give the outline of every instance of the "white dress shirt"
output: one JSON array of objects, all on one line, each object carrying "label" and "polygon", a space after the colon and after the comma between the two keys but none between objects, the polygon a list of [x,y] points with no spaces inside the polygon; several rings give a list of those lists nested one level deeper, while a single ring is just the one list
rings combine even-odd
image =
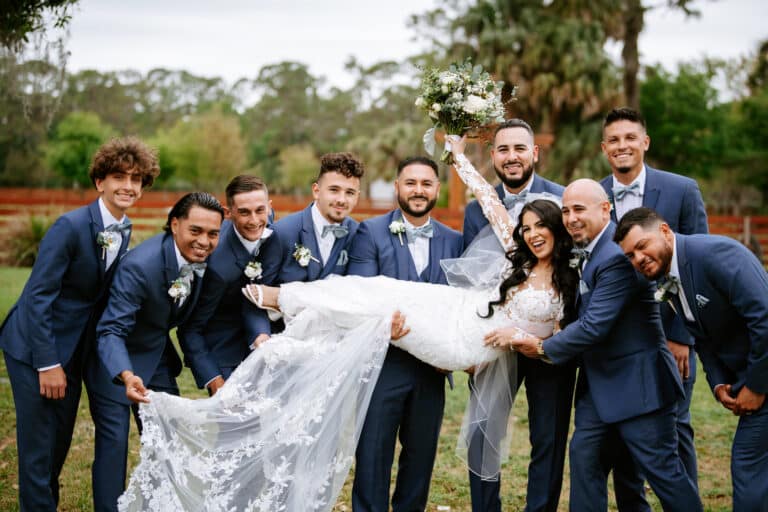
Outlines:
[{"label": "white dress shirt", "polygon": [[[105,229],[114,224],[122,224],[125,219],[125,215],[119,220],[113,216],[104,203],[103,198],[99,198],[98,203],[103,225]],[[121,238],[121,244],[113,248],[106,248],[106,261],[105,270],[108,270],[118,255],[122,242],[122,233],[116,232],[115,234]]]},{"label": "white dress shirt", "polygon": [[[429,264],[429,256],[430,238],[422,237],[413,237],[414,241],[408,241],[408,248],[415,266],[418,275],[420,275]],[[415,227],[403,216],[403,221],[406,227],[411,229]],[[431,222],[429,218],[426,223],[422,225],[425,226]]]},{"label": "white dress shirt", "polygon": [[234,226],[233,227],[234,232],[248,253],[252,255],[257,246],[259,246],[267,239],[272,235],[273,231],[269,228],[264,228],[261,236],[258,240],[254,241],[248,240],[242,236]]},{"label": "white dress shirt", "polygon": [[[646,169],[644,165],[642,170],[636,178],[628,186],[634,183],[639,183],[638,194],[630,193],[625,194],[621,200],[618,200],[614,195],[614,203],[616,211],[616,219],[620,221],[624,214],[631,210],[642,206],[643,194],[644,194],[646,177]],[[614,175],[612,178],[612,186],[615,187],[623,184],[618,181]]]},{"label": "white dress shirt", "polygon": [[325,237],[322,236],[324,226],[333,224],[340,225],[339,223],[331,223],[321,214],[315,202],[312,204],[311,211],[316,238],[320,252],[321,261],[324,267],[329,258],[336,240],[332,233],[327,233]]}]

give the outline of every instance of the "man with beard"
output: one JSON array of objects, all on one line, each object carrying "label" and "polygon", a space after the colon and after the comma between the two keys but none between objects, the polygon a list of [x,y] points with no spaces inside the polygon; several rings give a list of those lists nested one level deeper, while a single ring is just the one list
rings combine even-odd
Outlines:
[{"label": "man with beard", "polygon": [[[521,208],[528,193],[550,193],[559,197],[563,195],[563,187],[536,174],[534,166],[538,160],[539,148],[534,142],[534,133],[528,122],[515,118],[500,123],[496,128],[491,153],[491,160],[496,174],[501,182],[495,189],[508,210],[519,205],[517,212]],[[488,225],[488,221],[483,214],[479,204],[474,200],[466,205],[463,230],[464,247],[468,247],[482,228]]]},{"label": "man with beard", "polygon": [[[444,373],[394,346],[390,346],[372,397],[357,448],[355,476],[352,494],[352,507],[357,512],[389,510],[389,487],[396,442],[399,435],[402,448],[398,464],[399,469],[392,504],[392,511],[425,510],[444,407]],[[399,163],[395,188],[399,209],[362,222],[350,250],[349,274],[365,276],[385,275],[396,279],[448,284],[439,263],[441,259],[458,257],[462,250],[462,235],[429,217],[435,205],[440,189],[437,164],[428,158],[412,157]]]},{"label": "man with beard", "polygon": [[[644,163],[644,155],[651,145],[643,117],[633,109],[624,107],[611,110],[606,116],[603,125],[602,150],[612,170],[612,175],[602,179],[601,184],[613,205],[611,216],[614,222],[620,221],[625,213],[634,208],[642,206],[654,209],[666,220],[673,231],[684,234],[708,233],[706,212],[699,188],[693,179],[652,168]],[[687,331],[681,319],[675,316],[668,304],[662,304],[662,318],[668,346],[676,360],[683,382],[686,397],[678,403],[677,424],[680,456],[692,481],[697,485],[697,463],[689,409],[696,376],[696,362],[693,339]],[[644,485],[624,447],[619,446],[608,452],[613,460],[607,462],[607,467],[615,467],[614,474],[615,492],[619,510],[651,510],[644,498]]]},{"label": "man with beard", "polygon": [[359,224],[349,216],[358,202],[360,190],[360,181],[364,172],[364,165],[350,153],[330,153],[322,156],[319,174],[312,186],[314,201],[303,210],[289,215],[275,223],[274,231],[280,242],[283,263],[279,271],[278,282],[311,281],[325,278],[332,274],[345,274],[349,259],[348,249]]},{"label": "man with beard", "polygon": [[[561,490],[575,378],[575,363],[555,367],[538,359],[518,358],[516,390],[525,381],[529,409],[528,413],[531,445],[531,458],[528,470],[526,511],[556,511]],[[495,131],[491,157],[495,171],[501,182],[495,189],[512,215],[520,211],[529,193],[548,193],[561,197],[564,187],[538,176],[534,171],[534,165],[538,160],[538,146],[534,144],[533,130],[524,120],[512,119],[500,124]],[[469,476],[473,512],[497,512],[501,510],[500,491],[500,479],[484,480],[470,471]],[[466,206],[463,236],[466,247],[488,223],[475,199]],[[470,457],[482,458],[483,442],[473,440],[470,444]],[[494,414],[508,416],[509,410],[493,410]]]},{"label": "man with beard", "polygon": [[658,280],[657,300],[668,301],[696,341],[696,347],[715,398],[739,419],[732,447],[733,510],[765,510],[768,506],[768,410],[765,399],[768,388],[768,276],[759,261],[737,241],[721,236],[675,234],[660,215],[648,208],[638,208],[626,213],[616,231],[615,239],[636,269],[648,278]]}]

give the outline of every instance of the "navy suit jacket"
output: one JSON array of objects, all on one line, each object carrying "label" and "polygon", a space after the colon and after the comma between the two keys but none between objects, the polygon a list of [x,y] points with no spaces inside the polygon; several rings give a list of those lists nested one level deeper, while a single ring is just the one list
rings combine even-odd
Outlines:
[{"label": "navy suit jacket", "polygon": [[172,375],[177,376],[181,370],[181,361],[169,338],[169,331],[183,322],[194,307],[201,289],[200,277],[195,277],[190,295],[185,300],[180,308],[168,294],[168,289],[179,274],[173,238],[170,234],[159,234],[142,243],[123,257],[116,272],[107,305],[96,329],[97,348],[101,364],[95,369],[98,385],[95,391],[122,403],[128,403],[123,387],[109,383],[120,384],[116,377],[124,370],[129,370],[141,377],[146,386],[150,381],[164,353]]},{"label": "navy suit jacket", "polygon": [[[695,321],[684,323],[696,340],[696,347],[712,388],[719,384],[731,384],[734,396],[744,384],[754,392],[768,393],[768,277],[763,267],[749,250],[738,242],[726,237],[711,235],[678,235],[676,237],[676,255],[683,289]],[[673,303],[680,318],[684,317],[679,297],[674,296]]]},{"label": "navy suit jacket", "polygon": [[[390,233],[389,226],[392,221],[403,219],[400,210],[395,210],[386,214],[365,220],[360,225],[349,254],[350,259],[348,271],[349,275],[372,276],[382,275],[401,280],[418,281],[422,280],[416,271],[404,233],[401,244],[399,235]],[[426,281],[435,284],[448,284],[440,263],[441,259],[460,257],[463,247],[462,238],[460,233],[433,219],[429,222],[433,224],[433,236],[430,240],[428,275]]]},{"label": "navy suit jacket", "polygon": [[[349,246],[357,231],[359,223],[350,217],[345,218],[342,224],[348,228],[349,232],[345,237],[336,239],[328,260],[324,265],[320,261],[320,252],[315,233],[311,212],[312,203],[303,210],[287,216],[276,222],[273,228],[280,242],[281,250],[281,256],[283,263],[277,278],[278,283],[301,281],[312,281],[324,278],[332,274],[345,275],[349,258]],[[313,257],[319,261],[311,260],[306,267],[302,267],[293,256],[296,244],[309,248]]]},{"label": "navy suit jacket", "polygon": [[57,219],[41,241],[39,252],[30,276],[18,301],[10,310],[0,331],[0,347],[15,359],[38,369],[58,364],[67,365],[80,342],[91,344],[93,337],[93,328],[103,306],[104,299],[120,256],[126,252],[130,236],[124,236],[122,245],[109,271],[105,271],[105,260],[102,256],[103,249],[96,242],[98,233],[104,229],[98,201],[67,213]]},{"label": "navy suit jacket", "polygon": [[[646,178],[642,201],[642,206],[653,209],[664,218],[674,232],[685,234],[708,234],[708,220],[703,200],[696,181],[684,176],[656,169],[646,165]],[[662,320],[667,339],[688,345],[693,345],[694,341],[687,331],[683,323],[666,304],[661,306]],[[612,189],[613,183],[612,174],[600,181],[614,207],[611,213],[612,220],[617,223],[615,204]]]},{"label": "navy suit jacket", "polygon": [[250,255],[237,236],[233,224],[227,220],[222,225],[218,247],[210,257],[203,280],[199,299],[189,318],[178,330],[179,341],[187,364],[191,369],[197,384],[201,388],[212,379],[221,374],[221,367],[234,367],[244,360],[250,352],[250,345],[259,334],[271,334],[269,321],[265,312],[246,300],[241,293],[241,288],[251,281],[243,272],[248,263],[254,259],[262,264],[262,276],[252,282],[270,284],[275,282],[282,261],[279,242],[274,234],[262,242],[256,259]]},{"label": "navy suit jacket", "polygon": [[616,225],[611,223],[598,241],[582,273],[582,281],[577,320],[544,342],[545,353],[555,364],[561,364],[581,355],[582,374],[586,379],[586,388],[580,377],[579,393],[589,391],[601,420],[606,423],[617,422],[654,411],[683,397],[683,390],[681,380],[673,358],[666,346],[658,306],[654,299],[654,286],[635,271],[619,247],[612,240]]},{"label": "navy suit jacket", "polygon": [[[468,203],[465,207],[463,229],[463,240],[465,249],[472,242],[482,228],[488,225],[488,220],[484,215],[480,206],[476,199]],[[530,191],[537,193],[547,192],[562,198],[564,188],[560,185],[541,177],[534,173]],[[503,184],[499,183],[495,189],[500,198],[504,198]]]}]

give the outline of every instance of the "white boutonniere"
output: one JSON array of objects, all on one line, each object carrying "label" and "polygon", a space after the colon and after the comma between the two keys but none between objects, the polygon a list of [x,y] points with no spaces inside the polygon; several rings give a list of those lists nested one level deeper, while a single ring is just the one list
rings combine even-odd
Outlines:
[{"label": "white boutonniere", "polygon": [[706,297],[700,294],[696,294],[695,297],[696,303],[697,301],[697,306],[701,309],[702,309],[711,301]]},{"label": "white boutonniere", "polygon": [[393,234],[399,235],[398,236],[401,247],[403,244],[402,234],[405,233],[406,229],[404,222],[396,220],[389,224],[389,231]]},{"label": "white boutonniere", "polygon": [[580,258],[577,256],[569,259],[569,267],[575,269],[580,268]]},{"label": "white boutonniere", "polygon": [[660,303],[670,301],[673,294],[677,294],[678,290],[677,284],[671,279],[667,279],[660,284],[654,294],[654,300]]},{"label": "white boutonniere", "polygon": [[189,278],[179,277],[173,281],[168,291],[168,295],[173,299],[175,303],[179,303],[181,301],[189,295],[191,291],[191,286]]},{"label": "white boutonniere", "polygon": [[251,281],[262,278],[262,266],[260,262],[253,260],[248,263],[245,268],[244,271],[245,276]]},{"label": "white boutonniere", "polygon": [[298,262],[300,266],[305,267],[309,265],[310,260],[319,263],[321,262],[313,256],[309,248],[299,244],[295,244],[295,250],[293,254],[294,259]]},{"label": "white boutonniere", "polygon": [[96,238],[97,243],[102,249],[102,259],[106,258],[107,251],[113,251],[119,249],[123,239],[119,233],[105,230],[98,233]]}]

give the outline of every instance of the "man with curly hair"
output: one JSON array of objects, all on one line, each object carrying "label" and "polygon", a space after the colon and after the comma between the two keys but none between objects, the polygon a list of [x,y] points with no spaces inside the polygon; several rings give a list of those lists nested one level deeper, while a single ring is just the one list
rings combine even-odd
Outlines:
[{"label": "man with curly hair", "polygon": [[312,186],[314,201],[303,210],[289,215],[275,223],[274,230],[280,241],[284,262],[279,273],[278,282],[311,281],[325,278],[332,274],[345,274],[348,261],[348,249],[359,224],[349,216],[358,202],[360,191],[360,181],[364,173],[364,165],[351,153],[330,153],[322,156],[319,174]]},{"label": "man with curly hair", "polygon": [[156,152],[134,137],[112,139],[100,147],[94,156],[89,175],[100,196],[92,203],[65,214],[56,220],[41,242],[38,256],[24,290],[0,329],[0,347],[3,351],[16,407],[19,497],[19,510],[56,511],[59,497],[58,479],[70,445],[80,397],[83,368],[94,347],[95,325],[102,311],[117,261],[126,252],[132,229],[125,212],[140,198],[145,187],[151,186],[160,172]]}]

